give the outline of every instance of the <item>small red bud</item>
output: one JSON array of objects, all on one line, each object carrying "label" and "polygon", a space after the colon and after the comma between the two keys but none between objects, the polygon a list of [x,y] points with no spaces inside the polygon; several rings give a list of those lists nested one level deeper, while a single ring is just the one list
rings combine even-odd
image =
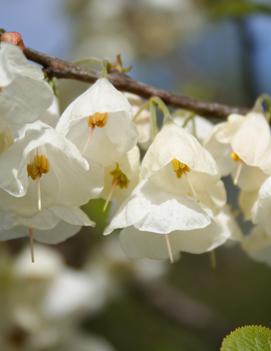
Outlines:
[{"label": "small red bud", "polygon": [[5,32],[1,35],[0,40],[4,42],[5,42],[18,46],[21,50],[25,49],[25,47],[21,34],[17,32]]}]

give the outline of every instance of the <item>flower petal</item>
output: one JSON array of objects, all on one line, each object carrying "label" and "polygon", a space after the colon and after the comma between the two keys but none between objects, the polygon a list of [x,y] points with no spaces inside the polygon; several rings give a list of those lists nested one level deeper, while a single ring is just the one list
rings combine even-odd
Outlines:
[{"label": "flower petal", "polygon": [[156,172],[160,170],[174,159],[176,159],[188,166],[191,170],[209,174],[214,176],[218,174],[216,163],[209,152],[201,146],[197,139],[182,128],[177,126],[174,123],[163,127],[156,137],[154,141],[149,148],[142,162],[142,177],[145,178],[152,176]]},{"label": "flower petal", "polygon": [[161,189],[151,182],[142,182],[135,190],[130,197],[121,207],[105,231],[104,235],[111,233],[114,229],[123,228],[133,225],[142,231],[148,231],[161,234],[168,233],[177,230],[191,230],[197,228],[203,228],[210,224],[211,220],[207,213],[194,201],[188,198],[181,196],[177,196],[161,191]]},{"label": "flower petal", "polygon": [[269,151],[271,151],[271,138],[270,129],[268,123],[265,118],[263,114],[255,112],[250,112],[246,117],[240,128],[236,132],[236,133],[231,141],[232,148],[242,160],[247,164],[251,166],[258,166],[264,164],[263,156]]}]

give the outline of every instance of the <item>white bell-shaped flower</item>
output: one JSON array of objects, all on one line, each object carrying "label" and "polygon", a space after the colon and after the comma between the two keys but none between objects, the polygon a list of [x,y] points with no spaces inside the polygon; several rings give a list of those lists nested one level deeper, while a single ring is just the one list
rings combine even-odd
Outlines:
[{"label": "white bell-shaped flower", "polygon": [[[123,229],[127,231],[139,232],[139,236],[148,236],[147,240],[151,240],[154,234],[155,241],[157,235],[164,239],[164,253],[173,261],[175,257],[175,249],[170,240],[171,234],[175,232],[200,231],[204,228],[209,228],[202,237],[203,242],[206,235],[210,237],[205,239],[210,243],[208,247],[199,242],[199,250],[208,251],[215,247],[217,242],[216,235],[221,239],[221,233],[213,223],[213,212],[217,212],[225,203],[225,190],[218,173],[215,162],[212,157],[199,143],[196,139],[182,128],[173,124],[165,126],[157,136],[147,152],[142,162],[142,180],[129,197],[121,206],[104,233],[109,234],[115,229]],[[181,251],[178,245],[176,253]]]},{"label": "white bell-shaped flower", "polygon": [[[79,206],[87,202],[90,198],[97,197],[102,190],[103,182],[103,170],[94,164],[89,168],[88,162],[82,156],[76,146],[49,126],[39,121],[28,125],[20,131],[20,135],[14,144],[13,144],[4,152],[0,156],[0,163],[2,171],[0,177],[0,186],[3,190],[0,195],[1,199],[0,208],[7,209],[23,215],[33,215],[36,211],[46,207],[55,205],[74,206]],[[8,195],[10,194],[17,197],[17,198]]]},{"label": "white bell-shaped flower", "polygon": [[238,184],[242,190],[251,192],[257,189],[271,171],[270,153],[271,149],[271,136],[269,126],[263,114],[256,112],[251,112],[245,116],[233,114],[229,116],[228,121],[217,125],[205,145],[214,157],[223,176],[224,175],[232,174],[234,184]]},{"label": "white bell-shaped flower", "polygon": [[44,79],[44,74],[40,68],[29,63],[22,52],[18,47],[5,43],[1,43],[0,46],[0,132],[4,131],[9,127],[11,130],[21,128],[25,123],[29,123],[37,120],[42,113],[50,106],[53,100],[53,92],[49,85]]},{"label": "white bell-shaped flower", "polygon": [[71,103],[63,113],[56,127],[59,132],[63,134],[74,143],[86,158],[91,161],[95,161],[104,166],[108,166],[119,159],[135,145],[137,140],[137,135],[135,126],[132,120],[132,112],[131,107],[125,95],[120,92],[105,78],[101,78],[86,91]]},{"label": "white bell-shaped flower", "polygon": [[197,203],[188,197],[179,195],[175,195],[161,191],[160,187],[150,181],[143,181],[135,190],[130,197],[120,208],[105,231],[105,235],[109,234],[116,229],[123,229],[120,234],[120,239],[122,247],[129,257],[146,257],[160,259],[165,259],[170,258],[171,262],[177,258],[180,251],[184,251],[194,253],[201,253],[210,251],[223,244],[229,239],[233,239],[238,238],[239,234],[236,229],[231,218],[226,212],[222,212],[212,219]]},{"label": "white bell-shaped flower", "polygon": [[105,234],[110,234],[113,230],[133,226],[142,231],[147,231],[160,234],[166,234],[178,230],[190,230],[207,227],[211,222],[211,218],[206,211],[201,208],[199,204],[189,197],[178,195],[165,191],[159,186],[152,181],[144,180],[137,186],[130,196],[121,206],[105,231]]},{"label": "white bell-shaped flower", "polygon": [[142,179],[150,179],[163,190],[179,196],[187,196],[203,206],[215,211],[224,206],[226,199],[225,189],[220,177],[215,161],[209,152],[200,144],[196,138],[182,128],[174,124],[170,124],[163,127],[148,150],[142,162]]},{"label": "white bell-shaped flower", "polygon": [[[174,260],[179,257],[180,252],[186,252],[194,254],[199,254],[211,251],[224,244],[229,240],[235,240],[235,239],[231,230],[231,218],[223,212],[219,213],[206,228],[196,229],[189,231],[173,231],[168,236],[168,241],[170,244]],[[120,243],[125,253],[131,258],[142,258],[146,257],[154,259],[167,259],[169,255],[167,246],[165,244],[165,240],[163,235],[158,235],[151,232],[145,232],[137,230],[135,227],[128,227],[121,231],[120,236]]]}]

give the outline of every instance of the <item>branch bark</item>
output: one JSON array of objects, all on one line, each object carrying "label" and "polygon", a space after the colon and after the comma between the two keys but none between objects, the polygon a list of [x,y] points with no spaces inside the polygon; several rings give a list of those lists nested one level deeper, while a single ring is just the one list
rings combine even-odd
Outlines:
[{"label": "branch bark", "polygon": [[[114,72],[109,74],[108,78],[116,88],[122,91],[133,93],[146,99],[156,96],[162,99],[164,103],[171,107],[180,108],[192,111],[202,116],[224,119],[231,113],[239,113],[243,114],[247,113],[249,109],[244,107],[235,107],[213,102],[207,102],[198,100],[191,97],[174,94],[162,89],[158,89],[150,85],[145,84],[134,79],[123,73]],[[86,70],[79,66],[60,59],[29,48],[25,48],[24,53],[28,59],[41,65],[50,77],[53,77],[65,79],[71,79],[89,83],[94,83],[100,76],[95,72]]]}]

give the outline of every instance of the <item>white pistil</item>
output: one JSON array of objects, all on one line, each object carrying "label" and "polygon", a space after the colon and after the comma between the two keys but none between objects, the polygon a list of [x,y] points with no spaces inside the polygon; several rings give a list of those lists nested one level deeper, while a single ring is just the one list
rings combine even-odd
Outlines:
[{"label": "white pistil", "polygon": [[235,184],[233,185],[237,185],[239,180],[243,165],[243,164],[241,161],[238,165],[234,179],[233,183]]},{"label": "white pistil", "polygon": [[185,176],[186,178],[191,191],[194,198],[197,199],[197,194],[191,181],[190,180],[188,175],[186,173]]},{"label": "white pistil", "polygon": [[173,263],[174,263],[174,259],[173,255],[170,241],[169,234],[165,234],[165,236],[166,244],[169,256],[170,262]]},{"label": "white pistil", "polygon": [[42,210],[41,199],[41,189],[40,176],[37,180],[37,189],[38,205],[38,211],[41,211]]},{"label": "white pistil", "polygon": [[34,251],[34,243],[33,234],[33,230],[30,226],[28,229],[29,241],[30,245],[31,261],[33,263],[35,262]]},{"label": "white pistil", "polygon": [[104,203],[103,210],[101,211],[105,212],[108,206],[110,201],[111,201],[113,194],[117,185],[117,182],[113,182],[109,193],[106,200],[105,205]]},{"label": "white pistil", "polygon": [[216,268],[216,255],[214,250],[213,249],[210,253],[210,257],[211,267],[214,271]]},{"label": "white pistil", "polygon": [[83,149],[82,154],[84,154],[87,148],[90,143],[93,133],[95,128],[91,127],[90,129],[89,127],[89,132],[88,137]]}]

